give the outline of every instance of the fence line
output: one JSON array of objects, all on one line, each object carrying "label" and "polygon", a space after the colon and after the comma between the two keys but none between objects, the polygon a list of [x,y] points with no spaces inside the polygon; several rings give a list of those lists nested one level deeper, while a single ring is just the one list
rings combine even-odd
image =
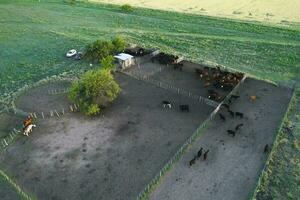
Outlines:
[{"label": "fence line", "polygon": [[213,107],[217,107],[219,103],[216,102],[207,98],[191,93],[191,92],[181,88],[178,88],[170,84],[165,83],[151,78],[151,76],[147,75],[145,75],[141,76],[140,73],[132,73],[122,71],[121,73],[123,73],[132,77],[138,80],[140,80],[148,82],[160,88],[175,92],[176,93],[196,100],[200,102],[200,103],[204,103]]},{"label": "fence line", "polygon": [[0,151],[4,150],[6,147],[13,143],[14,139],[21,133],[21,131],[14,128],[11,132],[10,130],[10,133],[3,138],[1,140]]},{"label": "fence line", "polygon": [[48,92],[49,95],[55,95],[68,93],[69,89],[70,88],[57,88],[53,89],[49,89]]},{"label": "fence line", "polygon": [[37,199],[32,195],[27,193],[14,181],[3,171],[0,168],[0,176],[1,176],[16,190],[21,197],[22,195],[22,199],[28,200],[32,200]]},{"label": "fence line", "polygon": [[13,108],[13,105],[16,99],[21,95],[31,89],[48,83],[54,83],[58,81],[70,81],[70,82],[75,80],[78,78],[73,74],[62,74],[60,75],[56,75],[42,79],[34,84],[28,85],[27,84],[20,88],[15,91],[9,93],[4,96],[1,96],[0,99],[1,104],[0,107],[0,113],[7,112],[11,108]]},{"label": "fence line", "polygon": [[166,173],[173,165],[176,162],[180,159],[188,148],[198,137],[214,118],[217,113],[221,107],[223,103],[227,102],[232,94],[236,92],[241,84],[243,83],[246,78],[246,76],[243,77],[243,78],[235,87],[226,97],[214,110],[209,116],[196,130],[177,151],[172,157],[157,174],[144,189],[144,190],[139,193],[137,197],[137,200],[147,199],[151,191],[153,191],[155,187]]}]

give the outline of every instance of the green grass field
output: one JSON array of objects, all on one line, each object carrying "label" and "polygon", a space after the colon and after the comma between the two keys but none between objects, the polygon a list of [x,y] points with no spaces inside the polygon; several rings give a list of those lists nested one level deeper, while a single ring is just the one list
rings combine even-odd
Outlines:
[{"label": "green grass field", "polygon": [[[296,27],[289,29],[265,25],[261,23],[253,23],[169,12],[146,9],[136,9],[131,13],[123,13],[119,7],[113,5],[78,3],[72,6],[60,1],[43,2],[33,1],[10,1],[6,0],[0,2],[0,90],[0,97],[21,87],[25,84],[31,84],[45,77],[73,71],[77,72],[88,67],[88,63],[82,61],[78,62],[66,59],[64,55],[70,48],[84,49],[85,45],[97,39],[105,39],[120,35],[124,37],[129,41],[148,47],[159,48],[164,51],[181,55],[197,62],[214,62],[241,71],[260,78],[267,79],[277,82],[291,83],[295,80],[299,85],[300,69],[300,29]],[[300,193],[299,188],[292,185],[300,181],[300,162],[299,158],[300,146],[299,115],[295,114],[295,116],[289,120],[296,125],[293,138],[283,134],[280,139],[286,141],[274,150],[284,152],[284,154],[274,154],[274,161],[270,165],[271,173],[265,174],[267,181],[262,181],[261,189],[266,196],[270,194],[277,199],[284,199],[288,196],[295,197]],[[281,186],[292,186],[288,192]],[[299,110],[299,103],[295,103],[294,109]]]}]

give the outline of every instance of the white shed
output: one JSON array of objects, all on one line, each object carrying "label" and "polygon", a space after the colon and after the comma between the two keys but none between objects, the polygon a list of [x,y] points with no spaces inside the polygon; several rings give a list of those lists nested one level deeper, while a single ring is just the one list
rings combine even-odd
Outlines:
[{"label": "white shed", "polygon": [[134,65],[134,56],[133,56],[129,54],[124,53],[120,53],[120,54],[113,56],[118,59],[120,68],[123,69],[130,67],[132,65]]}]

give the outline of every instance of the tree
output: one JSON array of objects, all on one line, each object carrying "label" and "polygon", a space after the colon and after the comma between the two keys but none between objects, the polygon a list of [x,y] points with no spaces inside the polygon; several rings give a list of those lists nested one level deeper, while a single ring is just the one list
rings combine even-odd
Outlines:
[{"label": "tree", "polygon": [[111,41],[96,40],[96,41],[91,44],[88,45],[86,49],[85,56],[90,60],[100,60],[105,57],[112,54],[114,50],[114,46]]},{"label": "tree", "polygon": [[119,36],[115,37],[112,41],[113,46],[114,44],[114,52],[117,53],[123,52],[125,49],[126,43],[124,39],[125,38],[123,38]]},{"label": "tree", "polygon": [[103,108],[107,106],[117,98],[121,90],[118,84],[117,84],[109,70],[103,69],[93,70],[88,71],[83,75],[79,81],[73,83],[70,90],[68,95],[70,100],[75,103],[79,105],[79,107],[85,114],[90,116],[93,115],[97,115],[101,110]]},{"label": "tree", "polygon": [[85,57],[90,60],[93,61],[98,61],[108,56],[116,53],[123,52],[125,48],[126,44],[125,40],[121,37],[116,37],[111,41],[97,40],[94,42],[86,46]]},{"label": "tree", "polygon": [[125,4],[121,6],[121,10],[124,12],[130,13],[128,12],[133,12],[134,8],[129,4]]}]

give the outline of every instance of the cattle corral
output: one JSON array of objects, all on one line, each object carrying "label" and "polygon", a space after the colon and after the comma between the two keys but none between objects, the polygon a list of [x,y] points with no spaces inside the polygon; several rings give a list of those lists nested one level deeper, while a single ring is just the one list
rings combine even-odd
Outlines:
[{"label": "cattle corral", "polygon": [[[78,113],[66,113],[63,117],[54,116],[43,119],[38,117],[38,126],[30,138],[22,138],[1,155],[1,167],[7,171],[28,191],[43,199],[134,199],[144,188],[209,115],[215,108],[195,99],[149,84],[146,79],[151,79],[188,92],[207,99],[209,89],[214,87],[205,87],[195,72],[193,63],[184,61],[182,70],[147,60],[126,70],[124,74],[116,73],[116,77],[122,89],[121,95],[113,105],[105,110],[100,117],[90,118],[84,117]],[[234,187],[244,181],[248,184],[237,196],[224,196],[225,199],[243,199],[245,195],[254,185],[266,157],[257,147],[263,143],[272,143],[280,120],[283,115],[292,91],[248,78],[239,90],[240,98],[233,102],[232,109],[244,113],[246,118],[238,121],[244,121],[247,132],[242,136],[238,134],[233,138],[226,134],[226,130],[232,128],[234,121],[225,112],[226,122],[221,122],[218,116],[213,120],[212,125],[195,143],[192,147],[174,167],[171,173],[152,195],[153,199],[175,199],[176,194],[179,199],[185,198],[192,199],[201,194],[203,198],[219,197],[220,192],[213,190],[216,184]],[[65,94],[49,94],[52,88],[65,88],[69,83],[64,82],[35,88],[19,98],[16,103],[17,107],[28,112],[48,113],[52,110],[68,108],[69,103]],[[188,161],[198,148],[198,144],[210,149],[206,163],[197,162],[192,168],[187,165]],[[236,171],[233,167],[251,162],[251,167]],[[189,105],[190,112],[182,112],[178,109],[180,105]],[[171,101],[172,108],[162,108],[161,101]],[[229,173],[226,167],[231,166],[235,179],[221,173]],[[249,102],[249,95],[256,95],[260,98],[256,102]],[[218,89],[214,89],[224,97],[231,91]],[[251,172],[246,181],[237,177],[247,172]],[[269,133],[263,136],[259,134],[267,125]],[[230,156],[228,160],[222,155],[221,148]],[[171,193],[172,185],[178,190],[175,194]],[[261,125],[258,120],[267,120],[266,125]],[[215,173],[219,172],[218,181],[214,181]],[[146,78],[136,80],[137,75]],[[188,189],[192,183],[195,190]],[[198,164],[202,164],[201,169],[197,170]],[[180,185],[177,180],[185,180]],[[180,178],[176,173],[184,174]],[[246,124],[252,128],[248,130]],[[244,160],[249,156],[249,161]]]},{"label": "cattle corral", "polygon": [[[43,199],[88,199],[134,199],[138,194],[181,145],[209,115],[214,108],[185,97],[164,90],[121,74],[116,74],[117,78],[122,88],[122,93],[116,102],[98,118],[86,118],[77,113],[67,114],[59,118],[55,117],[38,120],[38,126],[29,138],[23,137],[1,155],[1,165],[7,171],[28,191]],[[30,101],[30,93],[19,98],[17,106],[24,105],[23,101],[27,102],[26,106],[36,109],[36,101]],[[181,104],[187,104],[191,107],[189,113],[181,113],[177,107]],[[162,107],[161,100],[168,100],[172,102],[172,109]],[[34,91],[37,96],[45,93],[45,86]],[[39,101],[43,100],[46,102],[48,98],[41,95]]]},{"label": "cattle corral", "polygon": [[[292,95],[292,90],[287,88],[279,87],[260,81],[252,79],[246,79],[239,89],[238,93],[240,98],[232,102],[231,109],[234,111],[241,111],[244,115],[243,119],[236,117],[232,118],[228,112],[224,109],[219,110],[227,119],[224,123],[218,116],[213,120],[211,125],[208,129],[193,145],[180,161],[174,165],[173,169],[166,177],[152,194],[150,199],[155,200],[165,200],[169,199],[176,200],[187,199],[191,200],[202,199],[225,199],[236,200],[247,199],[255,187],[258,178],[267,158],[268,154],[263,151],[266,144],[271,146],[276,136],[277,130]],[[192,167],[188,166],[189,162],[201,147],[210,150],[207,160],[199,159]],[[234,129],[237,125],[242,123],[243,127],[238,131],[234,137],[227,134],[226,130]],[[255,102],[249,101],[249,96],[255,94],[260,98]]]}]

